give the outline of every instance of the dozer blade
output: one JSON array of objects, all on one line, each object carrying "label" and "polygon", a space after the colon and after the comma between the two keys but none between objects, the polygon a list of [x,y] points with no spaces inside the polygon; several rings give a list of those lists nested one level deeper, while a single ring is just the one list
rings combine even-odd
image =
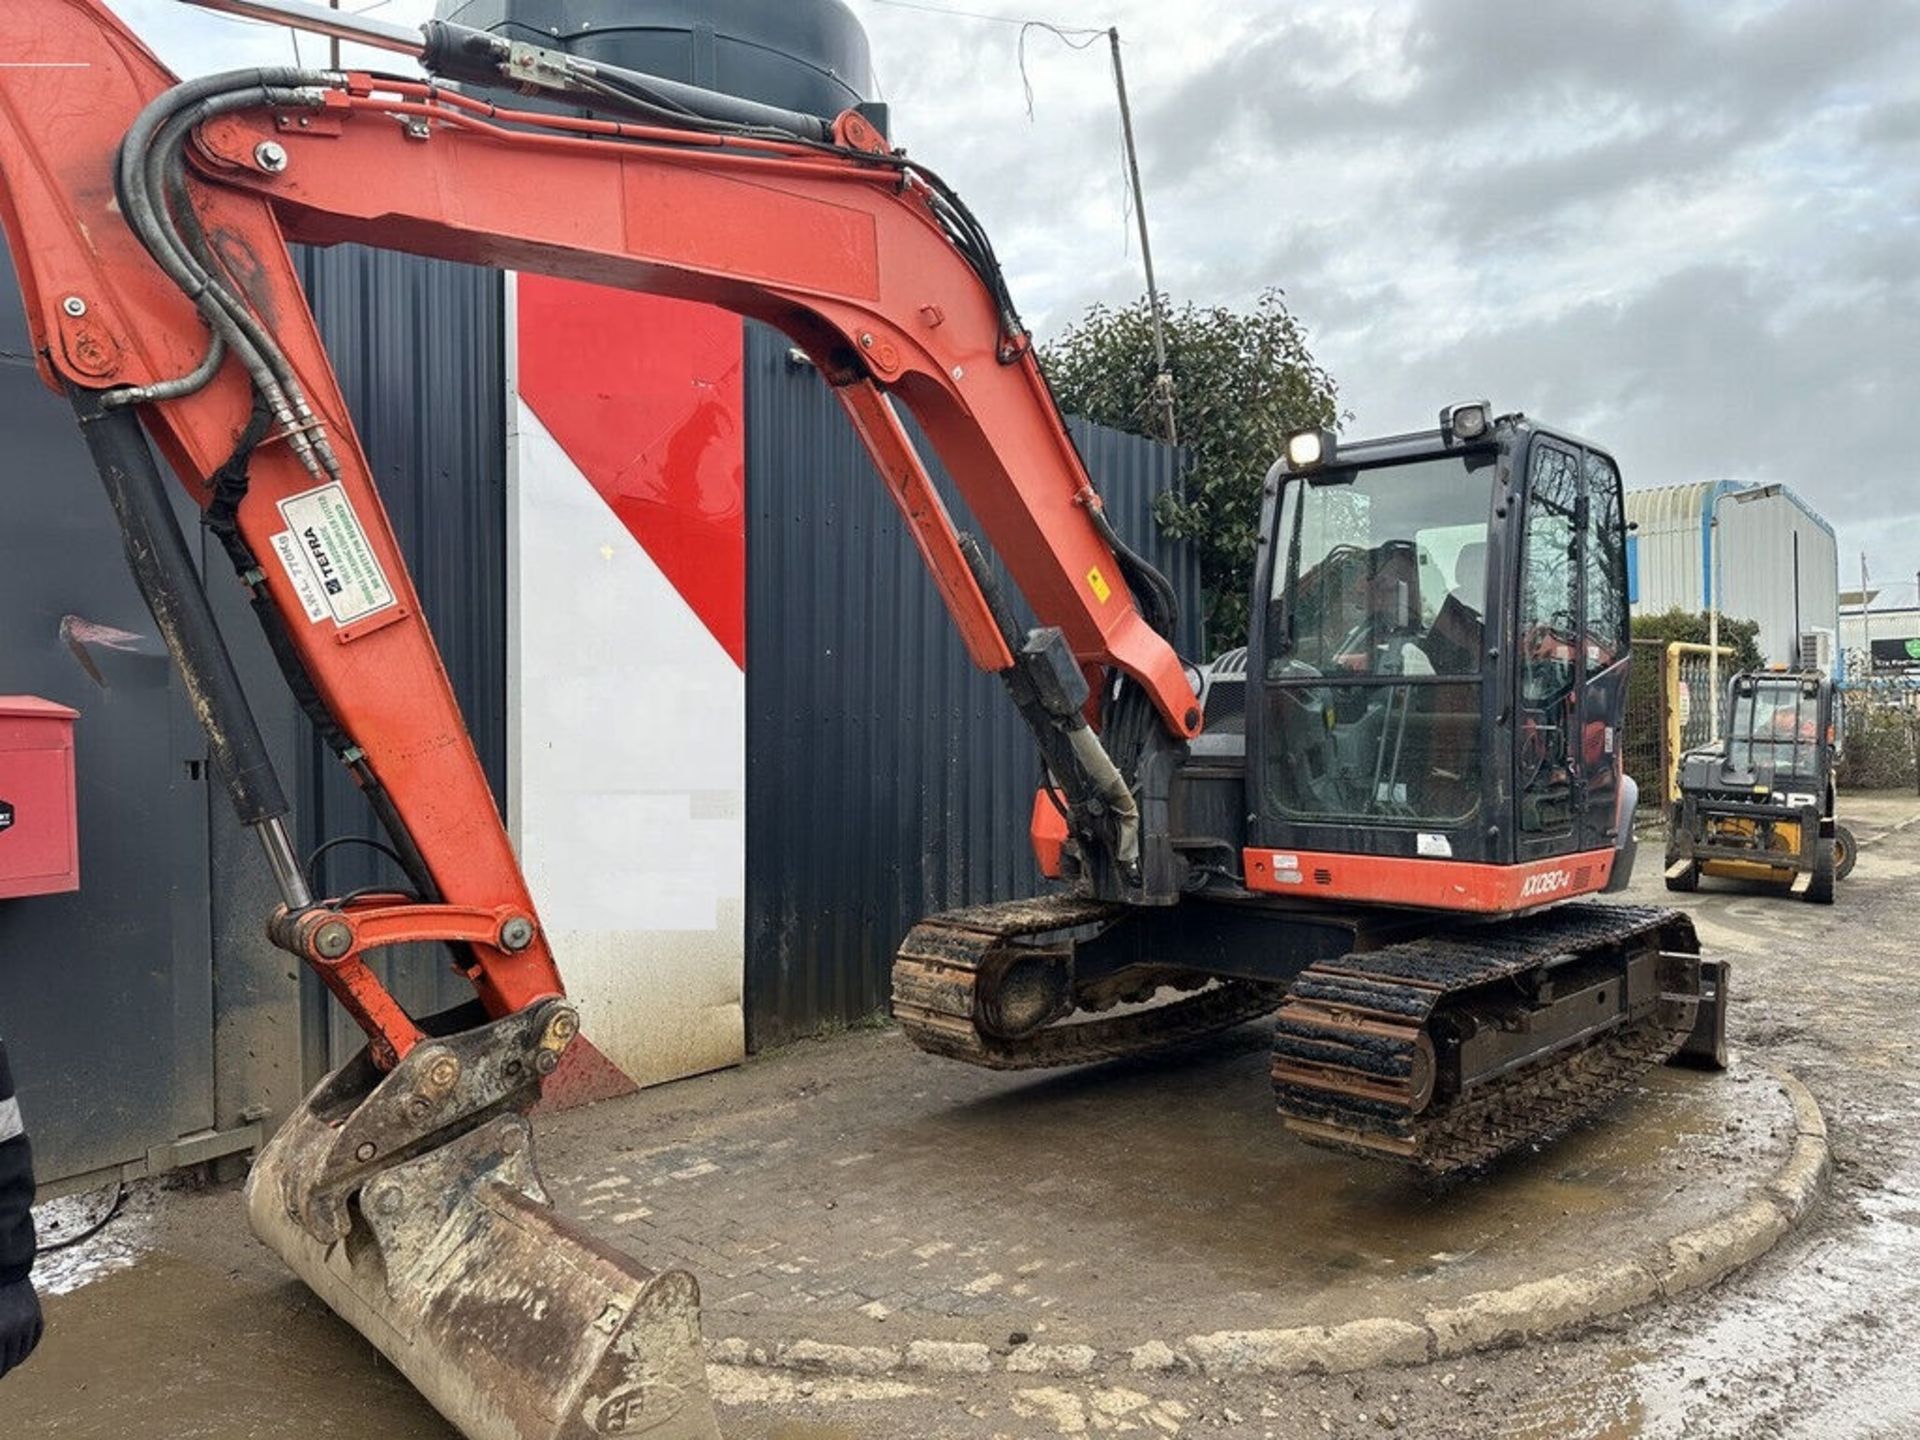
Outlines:
[{"label": "dozer blade", "polygon": [[359,1331],[471,1440],[573,1440],[599,1436],[646,1436],[653,1440],[720,1440],[705,1380],[697,1282],[684,1270],[657,1272],[598,1242],[552,1210],[535,1165],[531,1129],[523,1113],[578,1026],[572,1008],[558,1000],[418,1047],[383,1077],[363,1054],[324,1081],[261,1153],[246,1186],[251,1227],[340,1317]]}]

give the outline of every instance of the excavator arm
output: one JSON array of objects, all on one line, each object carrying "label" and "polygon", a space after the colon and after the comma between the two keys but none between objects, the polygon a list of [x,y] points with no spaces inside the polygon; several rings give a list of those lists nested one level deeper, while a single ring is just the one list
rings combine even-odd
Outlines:
[{"label": "excavator arm", "polygon": [[[699,1367],[696,1288],[685,1274],[658,1275],[573,1233],[545,1207],[523,1113],[578,1026],[289,257],[287,244],[363,244],[700,300],[779,327],[828,377],[889,489],[976,664],[1003,677],[1066,801],[1094,891],[1110,902],[1143,896],[1139,809],[1093,725],[1122,705],[1149,713],[1175,742],[1199,731],[1200,707],[1171,635],[1172,592],[1115,537],[1038,366],[981,228],[940,179],[893,151],[859,113],[782,127],[755,107],[592,66],[435,22],[417,53],[458,79],[528,83],[620,119],[512,110],[430,83],[371,74],[262,69],[179,83],[99,0],[8,0],[0,11],[0,199],[43,378],[72,403],[124,530],[130,564],[185,680],[240,818],[260,834],[283,895],[268,932],[317,971],[370,1037],[367,1052],[319,1087],[255,1165],[248,1198],[255,1229],[471,1435],[714,1434]],[[318,898],[288,838],[287,809],[151,455],[163,454],[233,563],[297,696],[381,816],[407,889]],[[364,960],[380,946],[443,941],[474,985],[479,1005],[445,1018],[407,1015]],[[1024,634],[978,542],[957,532],[894,408],[913,413],[1041,626]]]},{"label": "excavator arm", "polygon": [[[1195,734],[1201,717],[1185,666],[1134,597],[1167,606],[1111,531],[977,226],[938,180],[893,153],[857,113],[840,118],[834,142],[513,111],[432,84],[366,75],[266,69],[176,85],[159,63],[95,0],[18,0],[0,14],[0,47],[27,62],[0,72],[0,160],[5,210],[44,378],[74,399],[97,457],[144,490],[135,411],[231,554],[315,719],[385,817],[418,895],[314,907],[274,813],[286,810],[221,666],[217,636],[178,612],[193,601],[150,543],[135,566],[188,674],[244,820],[261,827],[287,894],[274,936],[318,967],[391,1064],[422,1038],[359,958],[371,947],[428,939],[458,943],[489,1014],[505,1016],[562,987],[286,249],[288,243],[358,243],[707,301],[781,328],[827,375],[897,504],[976,665],[1007,676],[1095,851],[1105,852],[1114,899],[1136,878],[1138,836],[1125,787],[1079,715],[1116,675],[1139,687],[1173,737]],[[955,529],[893,407],[914,413],[1044,630],[1023,638],[980,555]]]}]

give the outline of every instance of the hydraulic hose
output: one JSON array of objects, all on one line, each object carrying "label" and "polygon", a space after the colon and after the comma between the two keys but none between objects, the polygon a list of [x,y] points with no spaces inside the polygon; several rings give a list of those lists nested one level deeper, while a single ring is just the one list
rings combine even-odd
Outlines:
[{"label": "hydraulic hose", "polygon": [[[233,524],[252,450],[267,432],[261,420],[277,421],[310,473],[340,475],[338,462],[307,401],[298,376],[273,336],[221,278],[219,264],[200,230],[185,183],[184,148],[197,127],[216,116],[265,106],[315,106],[337,76],[291,69],[267,69],[210,77],[174,88],[145,108],[123,142],[115,177],[124,217],[155,261],[195,304],[213,332],[208,353],[192,372],[177,379],[97,397],[100,411],[125,417],[150,472],[151,463],[128,406],[187,395],[209,382],[229,353],[247,369],[262,406],[216,483],[216,504],[208,517],[254,594],[254,607],[286,678],[318,730],[355,770],[384,827],[394,837],[401,864],[426,899],[439,895],[406,825],[370,768],[321,703],[272,606],[258,587],[258,570]],[[196,693],[221,693],[218,667],[189,657],[213,654],[232,668],[190,568],[191,595],[206,611],[204,633],[170,644]],[[216,748],[259,735],[249,710],[240,718],[229,704],[200,706]],[[264,838],[290,907],[307,903],[304,876],[287,873],[291,848],[277,818]],[[251,783],[233,782],[229,787],[242,821],[257,825],[262,800]],[[160,605],[149,592],[149,602],[159,616],[169,593],[185,593],[189,584],[176,579],[165,584]],[[151,549],[132,525],[127,526],[130,552]],[[287,808],[270,768],[266,772],[282,815]],[[258,767],[240,765],[242,780]]]},{"label": "hydraulic hose", "polygon": [[131,409],[106,407],[99,392],[69,388],[69,398],[123,534],[129,566],[145,602],[163,634],[208,740],[209,754],[240,821],[259,836],[285,902],[291,910],[311,904],[311,897],[296,861],[284,821],[290,807],[212,611],[139,422]]},{"label": "hydraulic hose", "polygon": [[[121,145],[114,181],[125,218],[152,257],[199,309],[216,338],[242,362],[288,436],[289,442],[311,473],[338,473],[329,444],[314,422],[297,379],[273,338],[175,227],[168,196],[183,163],[184,145],[196,127],[221,114],[268,105],[314,107],[337,78],[327,73],[287,68],[270,68],[219,75],[185,83],[156,98],[139,114]],[[205,360],[189,375],[164,384],[172,399],[214,373]],[[181,223],[193,224],[190,202]],[[185,201],[184,183],[177,185],[177,199]]]},{"label": "hydraulic hose", "polygon": [[1136,799],[1099,737],[1082,718],[1066,732],[1073,752],[1114,818],[1115,859],[1129,873],[1137,869],[1140,856],[1140,814]]},{"label": "hydraulic hose", "polygon": [[206,355],[193,370],[172,380],[155,382],[149,385],[124,388],[102,394],[102,409],[113,409],[142,404],[151,404],[183,398],[196,393],[212,381],[226,359],[227,348],[224,336],[219,331],[212,331]]}]

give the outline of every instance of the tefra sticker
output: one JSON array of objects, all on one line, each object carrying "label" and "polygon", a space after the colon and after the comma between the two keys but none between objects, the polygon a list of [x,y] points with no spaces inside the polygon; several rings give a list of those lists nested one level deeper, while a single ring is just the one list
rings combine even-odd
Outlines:
[{"label": "tefra sticker", "polygon": [[1090,589],[1100,604],[1105,604],[1111,596],[1111,588],[1099,567],[1095,566],[1087,572],[1087,580]]},{"label": "tefra sticker", "polygon": [[289,528],[271,538],[275,550],[311,622],[331,618],[336,625],[347,625],[395,604],[395,597],[341,484],[330,483],[280,501],[277,508]]}]

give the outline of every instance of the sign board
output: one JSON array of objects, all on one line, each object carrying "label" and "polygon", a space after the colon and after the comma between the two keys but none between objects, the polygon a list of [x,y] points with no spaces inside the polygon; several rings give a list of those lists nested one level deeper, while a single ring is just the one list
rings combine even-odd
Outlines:
[{"label": "sign board", "polygon": [[1875,673],[1905,673],[1920,672],[1920,637],[1873,639],[1870,643],[1871,665]]}]

